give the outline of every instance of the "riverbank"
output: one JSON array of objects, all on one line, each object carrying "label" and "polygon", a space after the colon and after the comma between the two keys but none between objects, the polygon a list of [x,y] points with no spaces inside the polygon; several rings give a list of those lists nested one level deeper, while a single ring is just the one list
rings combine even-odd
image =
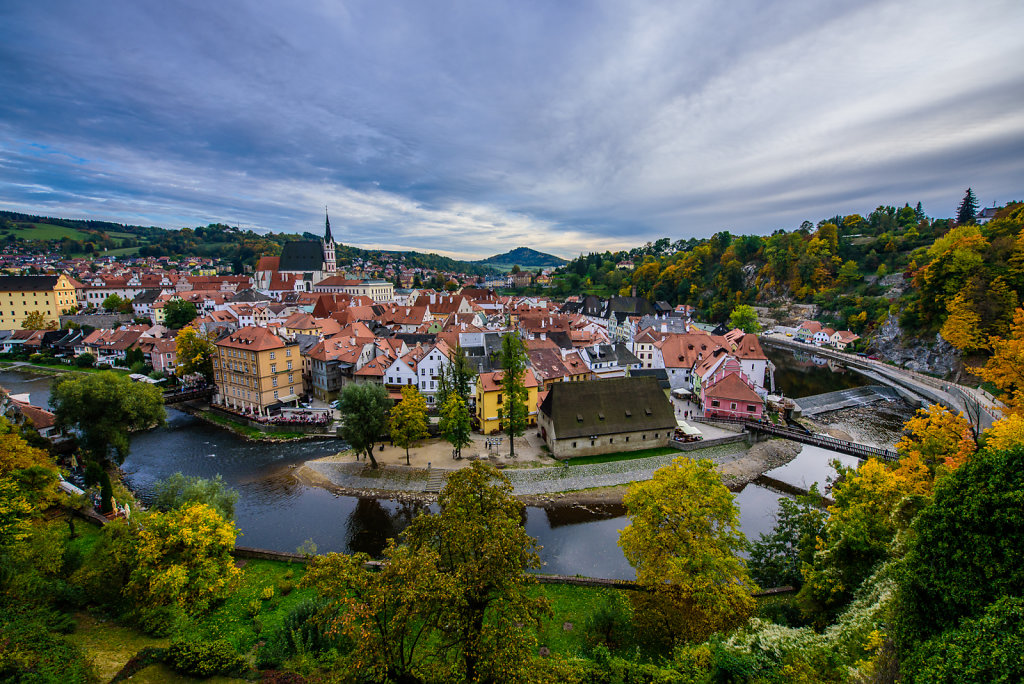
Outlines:
[{"label": "riverbank", "polygon": [[[784,440],[771,440],[747,448],[736,445],[725,445],[652,457],[577,466],[564,465],[503,471],[512,483],[514,496],[530,506],[621,504],[630,483],[650,479],[658,468],[668,465],[677,457],[708,458],[714,462],[726,485],[733,491],[738,491],[768,471],[790,462],[800,451],[801,445]],[[374,470],[350,460],[341,460],[342,454],[306,461],[292,473],[300,483],[330,491],[338,495],[431,502],[437,499],[436,492],[426,491],[432,472],[441,471],[446,478],[451,470],[384,467]]]},{"label": "riverbank", "polygon": [[6,361],[0,361],[0,371],[16,371],[39,376],[56,376],[68,373],[81,373],[86,374],[104,372],[113,372],[122,375],[127,375],[132,371],[125,369],[105,368],[101,369],[95,368],[87,368],[41,365],[33,364],[28,362]]},{"label": "riverbank", "polygon": [[307,440],[320,440],[334,438],[334,435],[326,434],[312,434],[278,431],[264,432],[254,427],[232,420],[226,416],[215,413],[209,410],[183,403],[175,406],[180,410],[201,420],[211,425],[229,430],[247,441],[272,443],[291,442]]}]

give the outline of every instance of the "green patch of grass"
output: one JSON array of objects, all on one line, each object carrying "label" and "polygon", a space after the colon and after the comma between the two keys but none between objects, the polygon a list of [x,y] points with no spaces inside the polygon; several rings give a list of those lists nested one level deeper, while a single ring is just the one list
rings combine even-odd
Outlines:
[{"label": "green patch of grass", "polygon": [[[202,637],[227,639],[242,653],[249,652],[256,642],[278,628],[289,611],[300,603],[314,595],[313,590],[295,588],[286,596],[280,595],[279,584],[284,580],[296,587],[306,571],[303,564],[276,561],[247,559],[244,567],[240,585],[225,602],[199,620],[194,628]],[[249,604],[254,601],[260,602],[258,617],[262,627],[259,635],[254,628],[254,621],[249,611]],[[263,601],[262,594],[266,587],[274,587],[274,597]],[[292,574],[291,579],[285,579],[288,573]]]},{"label": "green patch of grass", "polygon": [[28,240],[45,240],[62,239],[66,237],[79,241],[97,240],[97,236],[72,228],[44,223],[20,223],[14,234],[18,237]]},{"label": "green patch of grass", "polygon": [[227,428],[237,433],[254,440],[281,439],[297,439],[307,436],[303,433],[276,431],[263,432],[256,428],[239,422],[227,417],[211,411],[200,411],[210,421]]},{"label": "green patch of grass", "polygon": [[92,658],[102,681],[110,681],[137,652],[146,647],[165,647],[170,643],[167,638],[154,638],[143,635],[133,630],[108,621],[102,621],[88,614],[75,615],[77,626],[76,631],[69,636],[70,640],[80,646]]},{"label": "green patch of grass", "polygon": [[542,596],[548,600],[552,611],[552,617],[544,621],[537,635],[539,645],[549,647],[552,653],[569,657],[586,655],[587,648],[585,625],[588,617],[592,615],[616,593],[624,590],[551,584],[540,584],[530,590],[534,596]]},{"label": "green patch of grass", "polygon": [[80,368],[76,366],[60,363],[56,363],[52,365],[43,365],[26,363],[12,368],[15,362],[11,361],[1,361],[0,368],[9,368],[16,371],[30,373],[38,375],[54,375],[71,372],[84,373],[96,373],[108,371],[124,375],[132,373],[129,369],[115,368]]},{"label": "green patch of grass", "polygon": [[568,459],[567,463],[571,466],[594,464],[660,456],[678,453],[677,450],[671,447],[662,447],[637,451],[621,452],[600,455],[576,457]]}]

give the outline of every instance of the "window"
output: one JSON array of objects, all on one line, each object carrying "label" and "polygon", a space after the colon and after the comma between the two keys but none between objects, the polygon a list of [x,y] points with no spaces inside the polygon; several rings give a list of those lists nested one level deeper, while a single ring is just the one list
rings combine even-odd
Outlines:
[{"label": "window", "polygon": [[277,354],[273,351],[272,350],[269,354],[269,358],[272,360],[275,359],[275,354]]},{"label": "window", "polygon": [[747,405],[747,411],[751,413],[752,413],[756,412],[756,408],[755,405]]},{"label": "window", "polygon": [[272,385],[273,387],[277,387],[278,383],[278,380],[276,376],[272,378]]},{"label": "window", "polygon": [[292,373],[289,373],[288,376],[288,381],[289,383],[293,383],[294,382]]},{"label": "window", "polygon": [[289,361],[287,363],[287,370],[292,370],[292,363],[293,362]]},{"label": "window", "polygon": [[271,364],[271,373],[276,373],[276,364]]},{"label": "window", "polygon": [[497,397],[497,402],[500,406],[503,402],[503,393],[499,393]]},{"label": "window", "polygon": [[286,349],[286,357],[290,357],[291,355],[291,349]]},{"label": "window", "polygon": [[720,406],[719,400],[713,399],[711,402],[711,406],[716,408]]},{"label": "window", "polygon": [[730,409],[734,410],[738,407],[737,406],[736,402],[731,402],[730,405]]},{"label": "window", "polygon": [[277,390],[274,390],[273,395],[275,400],[279,398],[278,395],[279,394]]}]

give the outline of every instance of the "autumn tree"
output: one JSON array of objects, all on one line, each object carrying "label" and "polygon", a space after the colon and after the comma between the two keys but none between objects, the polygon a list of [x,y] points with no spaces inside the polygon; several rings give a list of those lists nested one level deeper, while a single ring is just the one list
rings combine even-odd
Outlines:
[{"label": "autumn tree", "polygon": [[427,407],[425,399],[415,385],[406,385],[401,389],[402,398],[400,402],[391,409],[389,424],[391,438],[395,445],[405,449],[407,458],[407,465],[410,464],[409,448],[428,436]]},{"label": "autumn tree", "polygon": [[828,508],[827,522],[817,533],[812,561],[802,567],[804,583],[796,598],[801,609],[820,626],[828,624],[841,608],[849,602],[857,588],[880,561],[889,558],[890,547],[897,534],[907,529],[913,517],[925,504],[932,488],[932,478],[926,467],[891,469],[875,458],[861,463],[856,470],[841,467],[835,462],[841,477],[832,489],[833,504]]},{"label": "autumn tree", "polygon": [[161,391],[153,384],[132,382],[129,378],[112,372],[102,372],[88,375],[65,375],[57,379],[51,391],[49,403],[54,412],[58,427],[76,429],[80,448],[91,458],[101,462],[111,457],[120,465],[128,454],[130,443],[129,436],[131,432],[161,425],[166,421]]},{"label": "autumn tree", "polygon": [[440,417],[439,428],[446,441],[452,444],[456,458],[460,457],[462,448],[472,443],[471,436],[471,420],[469,410],[464,400],[455,394],[450,394],[440,409]]},{"label": "autumn tree", "polygon": [[125,588],[126,596],[145,606],[176,606],[191,615],[203,614],[215,601],[228,598],[242,575],[231,555],[238,533],[233,522],[225,520],[209,505],[195,503],[163,513],[150,514],[138,533],[136,563]]},{"label": "autumn tree", "polygon": [[515,458],[514,440],[525,432],[528,421],[528,411],[527,402],[529,394],[525,384],[525,377],[527,365],[527,356],[524,343],[516,333],[506,333],[502,339],[501,364],[503,371],[501,377],[503,405],[499,410],[502,426],[509,439],[510,458]]},{"label": "autumn tree", "polygon": [[132,302],[114,293],[105,298],[101,304],[102,308],[108,311],[122,313],[132,313]]},{"label": "autumn tree", "polygon": [[[31,446],[6,419],[0,416],[0,570],[4,569],[2,560],[7,547],[25,540],[30,534],[32,519],[41,514],[53,501],[57,491],[58,472],[52,458],[44,451]],[[0,587],[5,583],[0,571]]]},{"label": "autumn tree", "polygon": [[1018,308],[1014,311],[1013,324],[1007,337],[993,336],[989,341],[989,346],[992,350],[992,355],[983,368],[977,370],[982,379],[990,382],[1002,392],[1000,398],[1012,412],[1024,412],[1024,309]]},{"label": "autumn tree", "polygon": [[968,188],[957,210],[957,217],[956,221],[959,225],[974,223],[978,210],[978,201],[971,188]]},{"label": "autumn tree", "polygon": [[176,373],[179,377],[194,374],[200,374],[209,381],[213,381],[213,361],[216,351],[212,333],[202,333],[193,326],[186,326],[180,330],[175,338],[176,362],[177,360]]},{"label": "autumn tree", "polygon": [[962,352],[970,353],[984,347],[986,340],[981,329],[981,318],[968,301],[963,293],[959,293],[947,303],[947,317],[940,331],[943,338],[953,346]]},{"label": "autumn tree", "polygon": [[164,322],[170,329],[179,329],[191,323],[196,318],[198,313],[194,303],[178,299],[180,300],[170,300],[164,306]]},{"label": "autumn tree", "polygon": [[451,597],[442,607],[439,624],[443,625],[442,648],[452,654],[460,664],[459,681],[516,681],[536,645],[534,633],[541,617],[549,613],[545,598],[536,598],[531,590],[537,581],[527,571],[541,567],[536,541],[526,533],[522,523],[525,513],[524,505],[513,497],[510,481],[493,466],[475,462],[470,467],[458,470],[450,476],[438,499],[439,514],[418,516],[406,530],[405,539],[413,554],[437,554],[437,567],[450,584]]},{"label": "autumn tree", "polygon": [[993,424],[989,430],[985,432],[983,444],[987,448],[995,450],[1006,450],[1015,448],[1019,446],[1024,446],[1024,416],[1018,413],[1010,413]]},{"label": "autumn tree", "polygon": [[373,453],[374,448],[388,427],[388,416],[392,403],[387,390],[383,385],[375,383],[349,384],[340,392],[338,408],[342,417],[342,437],[346,440],[357,455],[362,454],[368,458],[372,468],[376,469],[378,465]]},{"label": "autumn tree", "polygon": [[21,324],[22,329],[35,330],[56,330],[58,326],[57,322],[52,320],[47,321],[42,311],[35,310],[27,313]]},{"label": "autumn tree", "polygon": [[733,309],[730,318],[729,324],[732,329],[738,328],[747,333],[759,333],[761,330],[761,326],[758,320],[757,312],[749,305],[742,304]]},{"label": "autumn tree", "polygon": [[155,510],[168,511],[183,507],[187,505],[201,503],[209,506],[226,520],[232,520],[234,516],[234,508],[239,496],[238,492],[227,485],[219,473],[212,478],[204,478],[196,476],[185,476],[180,471],[154,483],[152,505]]},{"label": "autumn tree", "polygon": [[899,468],[908,469],[925,468],[933,479],[939,469],[947,472],[958,468],[977,448],[970,424],[962,413],[954,413],[943,406],[934,404],[925,409],[920,409],[904,426],[904,432],[896,447],[901,459]]},{"label": "autumn tree", "polygon": [[648,591],[635,593],[635,617],[642,629],[659,639],[669,642],[700,642],[715,632],[731,629],[745,622],[756,607],[751,594],[755,587],[744,562],[737,554],[746,547],[746,541],[738,526],[739,514],[732,495],[722,482],[711,461],[680,457],[656,472],[651,480],[632,484],[624,500],[631,523],[620,532],[619,542],[626,557],[636,570],[637,582]]}]

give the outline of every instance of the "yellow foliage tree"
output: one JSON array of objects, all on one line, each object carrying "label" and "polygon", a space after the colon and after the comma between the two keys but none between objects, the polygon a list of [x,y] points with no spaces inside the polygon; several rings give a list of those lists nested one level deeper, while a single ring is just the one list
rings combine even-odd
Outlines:
[{"label": "yellow foliage tree", "polygon": [[213,379],[213,370],[212,359],[216,351],[212,334],[205,334],[200,332],[192,326],[186,326],[180,330],[175,339],[177,365],[176,369],[177,375],[181,376],[199,373],[209,380]]},{"label": "yellow foliage tree", "polygon": [[1018,307],[1014,313],[1013,321],[1008,338],[993,336],[988,341],[993,354],[984,367],[977,370],[982,379],[991,382],[1004,393],[1000,398],[1012,412],[1018,413],[1024,411],[1024,309]]},{"label": "yellow foliage tree", "polygon": [[898,470],[904,474],[924,468],[933,478],[939,468],[950,472],[960,466],[977,448],[969,421],[960,413],[954,413],[942,406],[933,405],[919,411],[904,425],[904,434],[895,447],[901,458]]},{"label": "yellow foliage tree", "polygon": [[142,605],[150,607],[176,605],[193,616],[205,612],[214,601],[228,597],[242,575],[230,554],[238,534],[234,523],[223,518],[211,507],[205,504],[192,504],[161,514],[150,514],[139,534],[136,564],[124,593]]},{"label": "yellow foliage tree", "polygon": [[985,342],[981,329],[981,317],[973,308],[963,293],[959,293],[947,303],[948,316],[939,333],[953,346],[963,352],[971,352],[983,347]]},{"label": "yellow foliage tree", "polygon": [[1015,413],[1009,415],[993,424],[989,431],[985,432],[985,447],[997,450],[1006,450],[1024,444],[1024,416]]},{"label": "yellow foliage tree", "polygon": [[21,324],[22,329],[35,330],[55,330],[58,326],[57,322],[52,320],[47,321],[43,312],[36,310],[27,313]]},{"label": "yellow foliage tree", "polygon": [[620,534],[619,543],[627,559],[636,569],[637,581],[650,591],[634,593],[635,613],[640,628],[665,641],[700,642],[715,632],[730,629],[744,623],[754,610],[751,594],[755,587],[745,563],[737,554],[745,545],[745,539],[738,526],[738,511],[732,495],[722,482],[709,460],[694,461],[680,456],[672,464],[657,470],[651,480],[631,485],[624,499],[631,522]]}]

